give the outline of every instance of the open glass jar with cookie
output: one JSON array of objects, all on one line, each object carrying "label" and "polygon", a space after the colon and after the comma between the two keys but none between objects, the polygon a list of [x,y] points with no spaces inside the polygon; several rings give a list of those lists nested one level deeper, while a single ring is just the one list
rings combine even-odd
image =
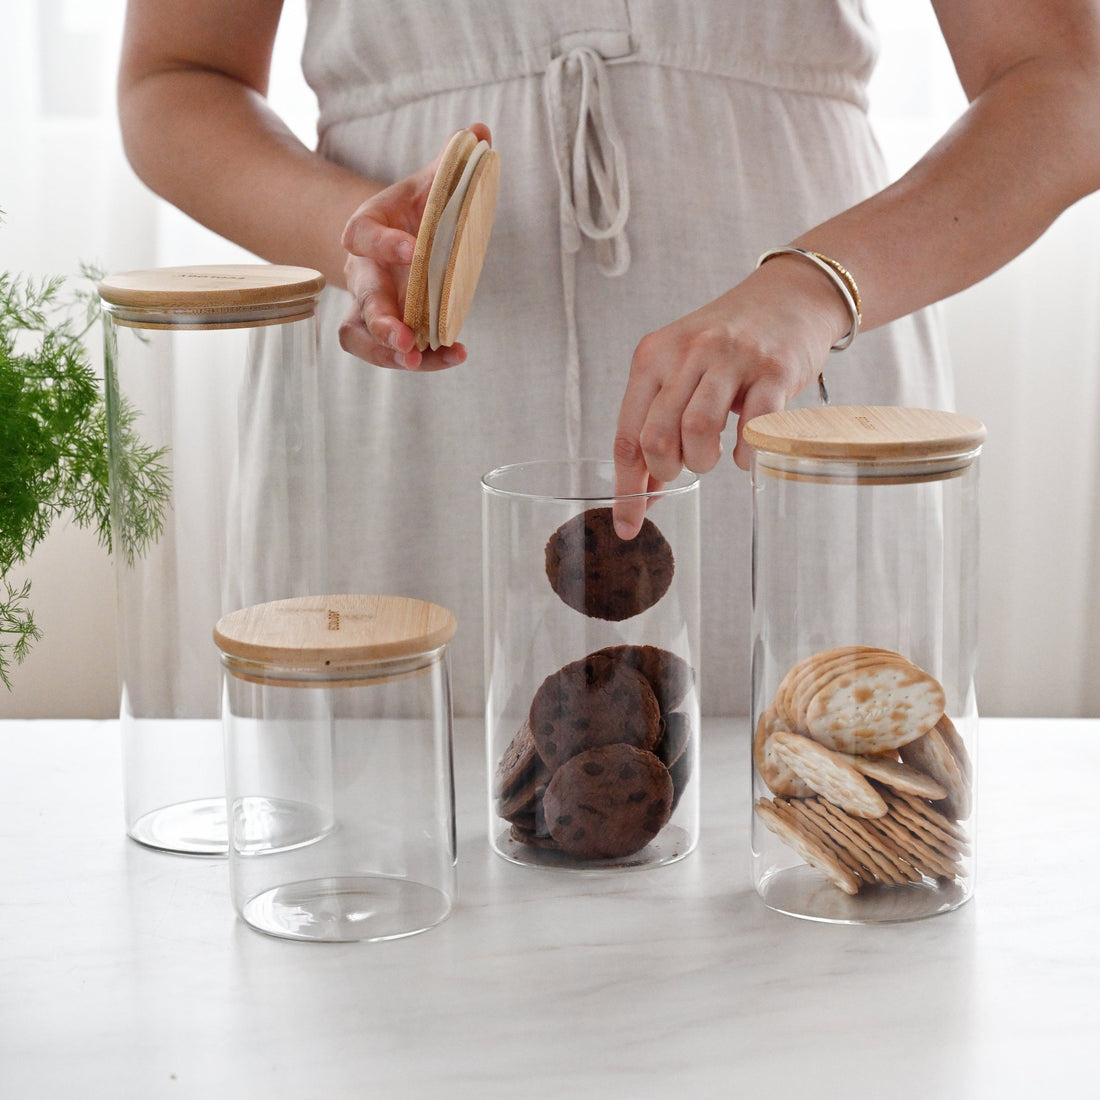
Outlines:
[{"label": "open glass jar with cookie", "polygon": [[[688,472],[656,492],[616,498],[611,461],[533,461],[495,469],[482,479],[489,835],[494,851],[515,863],[573,870],[598,870],[648,867],[676,861],[693,850],[698,837],[699,625],[699,531],[697,478]],[[643,524],[634,539],[620,539],[613,526],[615,505],[635,509]]]},{"label": "open glass jar with cookie", "polygon": [[903,407],[826,407],[785,411],[756,418],[744,430],[753,448],[754,516],[752,696],[754,809],[752,835],[754,883],[763,900],[775,910],[815,920],[862,923],[914,919],[952,910],[972,896],[974,875],[974,765],[977,739],[978,459],[986,430],[977,420],[946,412]]}]

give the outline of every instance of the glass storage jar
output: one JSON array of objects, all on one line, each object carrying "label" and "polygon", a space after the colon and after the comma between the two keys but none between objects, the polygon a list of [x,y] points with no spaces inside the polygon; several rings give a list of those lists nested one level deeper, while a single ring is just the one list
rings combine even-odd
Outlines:
[{"label": "glass storage jar", "polygon": [[[483,477],[483,530],[489,835],[494,851],[515,863],[581,870],[645,867],[679,860],[697,843],[699,795],[699,531],[697,478],[688,473],[656,492],[616,498],[610,461],[534,461],[495,469]],[[613,505],[636,508],[645,521],[636,539],[621,541],[611,526]]]},{"label": "glass storage jar", "polygon": [[324,482],[316,309],[324,278],[310,269],[261,265],[222,265],[144,270],[108,276],[99,286],[104,312],[112,540],[117,582],[117,633],[126,830],[132,838],[156,849],[189,854],[225,854],[227,844],[217,662],[210,649],[210,629],[223,613],[254,603],[325,589]]},{"label": "glass storage jar", "polygon": [[416,599],[365,595],[298,597],[239,610],[220,618],[213,635],[222,656],[230,884],[236,912],[253,928],[283,938],[325,941],[382,940],[405,936],[431,928],[450,914],[455,894],[456,851],[450,686],[447,647],[457,627],[450,611]]},{"label": "glass storage jar", "polygon": [[798,916],[826,921],[862,923],[920,918],[954,909],[972,895],[974,863],[974,764],[977,746],[978,460],[986,429],[976,420],[946,412],[892,407],[824,407],[780,412],[756,418],[743,431],[752,448],[754,497],[752,697],[753,749],[753,870],[756,889],[770,908]]}]

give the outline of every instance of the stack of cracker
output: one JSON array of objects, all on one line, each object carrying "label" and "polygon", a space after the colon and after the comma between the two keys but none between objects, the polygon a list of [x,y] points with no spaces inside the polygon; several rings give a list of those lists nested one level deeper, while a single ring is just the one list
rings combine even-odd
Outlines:
[{"label": "stack of cracker", "polygon": [[972,773],[965,744],[945,711],[944,689],[932,676],[893,650],[847,645],[819,652],[792,666],[779,685],[775,699],[760,717],[754,736],[753,756],[757,773],[775,797],[757,799],[755,810],[766,826],[843,891],[853,895],[874,884],[903,885],[930,879],[947,880],[966,874],[962,859],[971,852],[962,822],[970,816]]}]

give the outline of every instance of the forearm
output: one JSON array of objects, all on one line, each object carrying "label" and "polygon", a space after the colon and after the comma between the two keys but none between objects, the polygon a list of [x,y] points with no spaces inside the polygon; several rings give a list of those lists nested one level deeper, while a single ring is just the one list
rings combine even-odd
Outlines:
[{"label": "forearm", "polygon": [[304,265],[320,269],[330,284],[343,285],[344,252],[339,239],[350,213],[382,186],[328,162],[302,144],[268,106],[261,93],[224,74],[187,66],[155,72],[120,87],[120,118],[126,152],[136,172],[151,189],[207,227],[270,262]]},{"label": "forearm", "polygon": [[1031,244],[1066,207],[1100,186],[1100,92],[1096,72],[1058,62],[1039,60],[1020,64],[991,82],[947,135],[901,179],[877,195],[808,232],[795,243],[839,259],[856,277],[863,301],[865,328],[875,327],[954,294],[988,276]]}]

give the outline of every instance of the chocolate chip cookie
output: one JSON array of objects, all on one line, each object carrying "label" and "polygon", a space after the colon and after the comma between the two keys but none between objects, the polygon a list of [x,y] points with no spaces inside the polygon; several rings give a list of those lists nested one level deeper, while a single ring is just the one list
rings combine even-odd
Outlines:
[{"label": "chocolate chip cookie", "polygon": [[639,851],[656,836],[670,819],[674,790],[668,770],[654,754],[625,744],[609,744],[585,751],[573,757],[560,767],[547,787],[543,799],[547,827],[552,838],[569,854],[582,859],[607,859],[622,858]]},{"label": "chocolate chip cookie", "polygon": [[588,510],[572,518],[556,530],[548,541],[545,550],[546,572],[552,588],[567,605],[587,616],[612,621],[621,621],[639,614],[656,604],[668,590],[674,573],[674,557],[670,546],[655,524],[647,518],[637,536],[630,540],[623,540],[615,533],[610,506]]},{"label": "chocolate chip cookie", "polygon": [[622,743],[644,751],[654,748],[661,736],[660,708],[648,680],[637,671],[605,654],[593,653],[560,669],[545,679],[534,696],[529,713],[529,724],[540,757],[551,772],[578,754],[599,746]]}]

